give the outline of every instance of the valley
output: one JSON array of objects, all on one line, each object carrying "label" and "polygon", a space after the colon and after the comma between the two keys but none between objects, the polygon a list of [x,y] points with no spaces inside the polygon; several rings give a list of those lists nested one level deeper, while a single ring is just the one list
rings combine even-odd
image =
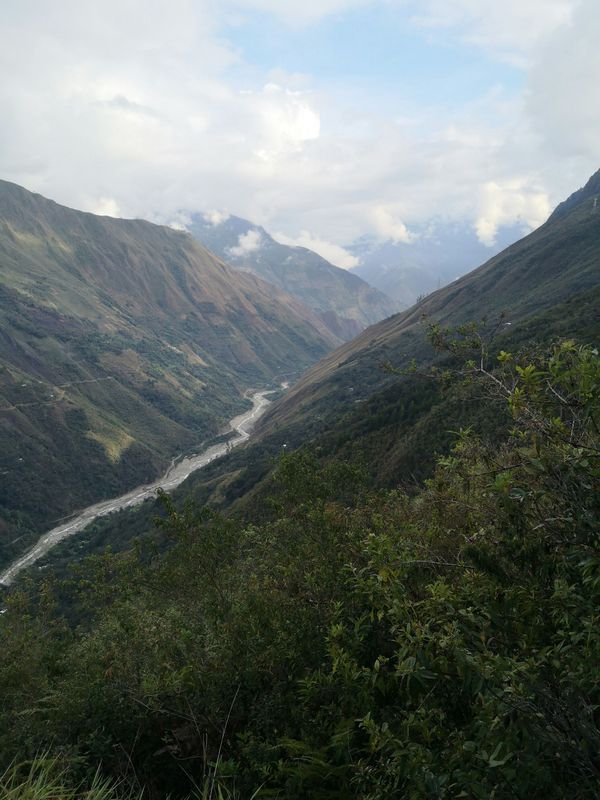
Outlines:
[{"label": "valley", "polygon": [[316,253],[304,247],[284,245],[274,239],[265,229],[239,217],[229,216],[216,220],[209,214],[189,214],[182,217],[187,221],[187,230],[199,241],[237,269],[254,274],[295,297],[317,314],[327,328],[342,341],[350,340],[368,326],[399,311],[401,306],[387,295],[379,291],[356,274],[334,266]]},{"label": "valley", "polygon": [[[203,339],[190,338],[171,315],[166,337],[160,304],[145,325],[164,349],[163,375],[189,380],[165,353],[176,351],[202,359],[194,375],[230,380],[243,404],[242,380],[266,387],[253,393],[251,410],[229,404],[233,438],[223,439],[215,405],[206,449],[175,461],[162,477],[136,481],[107,499],[93,498],[86,509],[7,559],[0,578],[2,595],[0,676],[7,700],[0,728],[0,752],[14,759],[22,741],[34,753],[53,736],[116,780],[123,775],[121,743],[157,798],[173,792],[184,798],[191,784],[179,761],[201,771],[206,746],[213,771],[223,748],[228,769],[210,773],[204,784],[239,800],[263,790],[281,798],[430,796],[451,779],[454,796],[511,798],[514,781],[529,795],[561,800],[573,779],[582,788],[574,797],[585,800],[597,782],[587,747],[599,737],[587,705],[596,692],[597,540],[600,488],[599,441],[600,229],[596,212],[599,172],[537,229],[470,273],[332,349],[332,332],[306,310],[324,355],[281,392],[275,387],[302,359],[283,360],[287,345],[276,338],[274,353],[255,339],[255,354],[276,359],[249,371],[242,358],[217,362]],[[21,414],[39,422],[80,395],[106,400],[125,384],[125,370],[113,376],[96,372],[136,352],[143,370],[147,346],[117,344],[109,324],[92,361],[78,336],[67,341],[90,376],[50,381],[39,351],[64,323],[23,298],[22,284],[3,306],[18,323],[2,408],[9,418]],[[46,324],[41,340],[23,322],[27,309]],[[18,383],[14,352],[39,355],[21,363]],[[239,273],[210,260],[234,285]],[[86,469],[81,450],[73,445],[73,465]],[[175,420],[174,407],[160,406],[164,419]],[[51,479],[38,460],[38,478]],[[118,304],[119,337],[126,336]],[[34,697],[36,725],[28,723]],[[184,233],[180,244],[197,248]]]},{"label": "valley", "polygon": [[226,420],[244,406],[243,394],[247,385],[277,385],[283,375],[298,372],[340,342],[313,312],[288,295],[253,276],[234,271],[186,234],[138,220],[119,220],[73,211],[7,182],[0,182],[0,551],[0,564],[5,564],[29,547],[51,522],[80,508],[155,479],[163,472],[174,455],[216,435]]},{"label": "valley", "polygon": [[149,484],[137,487],[117,498],[97,503],[76,514],[73,518],[44,534],[32,549],[8,567],[0,576],[0,585],[9,586],[20,572],[30,567],[64,539],[70,537],[83,530],[96,519],[126,508],[133,508],[156,494],[159,490],[170,492],[187,479],[190,475],[248,440],[251,430],[268,406],[268,395],[274,391],[265,390],[251,394],[252,409],[231,419],[228,427],[236,435],[222,443],[213,445],[198,454],[183,456],[175,459],[163,477]]},{"label": "valley", "polygon": [[600,7],[598,0],[423,0],[285,0],[63,3],[0,2],[0,663],[0,800],[598,800],[600,796]]}]

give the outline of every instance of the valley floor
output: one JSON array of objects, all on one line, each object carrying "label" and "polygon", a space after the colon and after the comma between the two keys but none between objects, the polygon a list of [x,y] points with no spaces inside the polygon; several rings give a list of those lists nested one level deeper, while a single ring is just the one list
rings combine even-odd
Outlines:
[{"label": "valley floor", "polygon": [[136,506],[156,494],[158,490],[171,491],[185,481],[190,474],[203,467],[248,440],[253,426],[269,405],[267,395],[272,394],[274,390],[262,390],[251,395],[252,409],[234,417],[229,424],[230,430],[238,435],[222,443],[212,445],[200,453],[174,460],[164,476],[153,483],[137,487],[123,495],[91,505],[67,522],[57,526],[41,537],[34,547],[11,564],[0,576],[0,585],[10,586],[18,574],[35,563],[57,544],[66,538],[84,530],[93,520],[120,510]]}]

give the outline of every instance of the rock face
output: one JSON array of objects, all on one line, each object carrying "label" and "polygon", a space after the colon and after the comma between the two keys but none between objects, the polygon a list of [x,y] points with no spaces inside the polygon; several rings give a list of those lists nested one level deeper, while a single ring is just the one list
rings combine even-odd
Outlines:
[{"label": "rock face", "polygon": [[246,220],[233,216],[215,221],[200,214],[191,214],[187,228],[194,237],[237,269],[251,272],[292,295],[317,313],[332,333],[343,340],[349,340],[368,326],[397,312],[401,306],[356,275],[333,265],[311,250],[301,247],[292,247],[278,243],[264,229]]},{"label": "rock face", "polygon": [[176,453],[217,433],[222,423],[243,406],[242,391],[304,368],[341,342],[318,317],[297,300],[252,275],[232,269],[186,234],[139,220],[114,219],[70,210],[10,183],[0,182],[0,493],[0,559],[3,543],[17,538],[16,550],[24,548],[32,531],[67,512],[156,476]]}]

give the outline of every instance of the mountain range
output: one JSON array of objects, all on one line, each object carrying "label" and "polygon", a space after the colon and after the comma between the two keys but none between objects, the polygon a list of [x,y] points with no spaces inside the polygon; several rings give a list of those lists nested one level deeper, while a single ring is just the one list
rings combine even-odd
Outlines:
[{"label": "mountain range", "polygon": [[[255,519],[266,512],[274,458],[302,447],[326,462],[333,458],[359,460],[378,486],[416,485],[431,474],[439,455],[447,452],[461,427],[474,429],[493,438],[498,427],[506,422],[504,409],[471,392],[459,382],[443,389],[434,381],[411,374],[398,375],[415,360],[425,370],[432,364],[446,365],[447,356],[437,354],[427,340],[426,325],[433,322],[450,327],[474,321],[498,330],[491,346],[494,350],[544,347],[556,337],[577,337],[580,341],[596,343],[600,337],[600,217],[596,198],[600,196],[600,171],[585,186],[560,205],[545,224],[465,276],[435,292],[407,310],[373,326],[329,354],[311,368],[262,417],[251,443],[191,476],[175,497],[193,496],[200,505],[205,503]],[[101,550],[108,542],[120,549],[135,535],[142,535],[152,527],[150,517],[157,511],[152,506],[133,515],[125,514],[100,526],[85,546]],[[383,368],[386,363],[397,369],[393,374]],[[68,561],[74,549],[63,547]]]},{"label": "mountain range", "polygon": [[[215,490],[223,503],[237,499],[268,473],[270,460],[282,445],[293,448],[307,441],[331,455],[362,452],[374,474],[387,482],[425,474],[437,451],[422,442],[444,446],[451,440],[446,415],[466,424],[477,402],[440,397],[408,377],[401,380],[381,368],[386,362],[402,370],[414,359],[430,363],[437,358],[426,341],[423,318],[448,326],[504,314],[499,340],[560,335],[566,314],[575,333],[596,331],[600,254],[599,174],[557,208],[545,224],[466,275],[427,296],[408,310],[383,320],[334,350],[340,340],[320,315],[246,269],[232,269],[185,233],[139,221],[112,220],[70,211],[9,184],[2,184],[2,341],[2,494],[4,542],[16,531],[25,531],[7,555],[29,542],[41,523],[106,494],[156,474],[172,454],[215,434],[237,404],[243,389],[307,366],[329,350],[261,420],[255,445],[192,477],[204,500]],[[265,237],[265,250],[273,247],[266,232],[234,217],[217,224],[197,221],[225,254],[250,232]],[[34,481],[34,472],[51,476],[49,481]],[[83,459],[88,466],[84,473],[77,469]]]},{"label": "mountain range", "polygon": [[[557,337],[576,337],[580,342],[597,343],[600,333],[600,172],[558,207],[543,226],[511,245],[475,270],[435,292],[403,312],[372,326],[313,365],[264,415],[249,446],[192,476],[180,493],[193,495],[199,503],[209,503],[255,517],[264,511],[274,456],[306,447],[324,461],[334,458],[357,460],[367,468],[377,486],[415,485],[431,474],[438,456],[448,451],[460,427],[473,428],[493,438],[497,428],[506,422],[503,410],[484,397],[474,396],[459,383],[445,389],[419,375],[398,375],[415,361],[425,370],[434,363],[444,365],[448,357],[437,354],[426,338],[429,323],[452,327],[471,322],[483,324],[482,331],[498,328],[492,345],[495,350],[543,347]],[[118,542],[133,527],[139,534],[149,526],[141,518],[137,523],[127,519],[96,537],[95,546],[102,547],[102,541]],[[387,363],[397,371],[393,372],[383,368]]]},{"label": "mountain range", "polygon": [[[0,630],[0,754],[9,771],[0,781],[11,792],[72,797],[95,774],[89,797],[107,797],[111,782],[149,797],[285,797],[295,800],[347,798],[520,797],[584,800],[599,796],[598,600],[600,492],[600,249],[600,172],[559,207],[544,225],[471,272],[327,354],[272,406],[253,441],[196,472],[169,497],[149,498],[141,508],[102,518],[40,559],[26,581],[1,589]],[[26,364],[36,376],[53,367],[67,344],[88,367],[92,357],[77,347],[91,323],[108,338],[94,339],[97,367],[109,372],[130,349],[143,369],[177,381],[174,403],[192,369],[162,362],[161,348],[202,352],[206,396],[218,404],[217,387],[233,388],[240,361],[237,323],[267,311],[260,301],[261,282],[226,267],[186,236],[135,223],[66,217],[47,207],[42,229],[12,222],[3,237],[23,259],[7,273],[24,308],[12,320],[13,351],[4,343],[6,391],[17,391]],[[42,396],[7,410],[12,423],[25,416],[24,444],[44,425],[32,407],[50,409],[61,436],[72,436],[78,420],[85,438],[94,439],[89,405],[73,410],[69,384],[51,386],[46,378]],[[249,352],[252,374],[273,375],[292,340],[290,327],[270,342],[260,321]],[[42,479],[60,492],[64,487],[49,470],[71,465],[72,455],[63,440],[47,441],[58,457],[14,491],[35,496]],[[35,302],[32,252],[62,263]],[[294,357],[314,357],[321,346],[314,323],[308,329],[298,323]],[[191,314],[213,315],[202,329],[185,325]],[[50,754],[16,772],[23,754]],[[66,432],[53,408],[76,415]],[[76,291],[83,273],[87,283],[102,275],[92,292]],[[52,317],[52,304],[69,304],[70,316]],[[88,243],[84,258],[73,258],[79,235]],[[80,472],[97,467],[82,448]],[[231,285],[225,302],[214,269]],[[201,307],[198,281],[215,307]],[[208,340],[211,324],[219,329],[221,347]],[[294,321],[289,303],[287,320],[273,319],[273,328]],[[143,330],[150,352],[133,343]],[[222,385],[207,379],[221,365]],[[65,340],[72,318],[82,325]],[[129,344],[111,338],[126,330]],[[63,792],[57,779],[79,789]]]}]

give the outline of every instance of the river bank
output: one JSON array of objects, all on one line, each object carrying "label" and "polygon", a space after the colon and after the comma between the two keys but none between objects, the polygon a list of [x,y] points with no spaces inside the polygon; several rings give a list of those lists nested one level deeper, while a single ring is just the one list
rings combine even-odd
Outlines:
[{"label": "river bank", "polygon": [[236,416],[229,423],[230,431],[237,434],[228,440],[211,446],[197,454],[185,456],[178,460],[174,460],[165,474],[153,483],[137,487],[116,498],[101,501],[86,508],[67,521],[45,533],[32,548],[13,562],[0,576],[0,585],[10,586],[18,574],[23,570],[31,566],[61,541],[82,531],[97,518],[126,508],[130,508],[140,504],[146,499],[155,495],[159,489],[169,492],[181,484],[190,475],[249,439],[253,427],[270,403],[267,396],[276,390],[262,390],[251,395],[252,409]]}]

